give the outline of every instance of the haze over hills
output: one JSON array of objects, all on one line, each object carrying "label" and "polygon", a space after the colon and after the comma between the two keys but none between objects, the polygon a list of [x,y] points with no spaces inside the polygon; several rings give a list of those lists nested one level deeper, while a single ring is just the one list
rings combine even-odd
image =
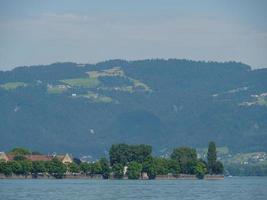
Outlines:
[{"label": "haze over hills", "polygon": [[216,141],[218,146],[227,146],[233,152],[267,151],[267,69],[252,70],[249,65],[233,62],[220,63],[214,62],[198,62],[186,60],[171,59],[167,60],[156,59],[135,61],[113,60],[95,64],[57,63],[45,66],[44,65],[16,68],[11,71],[0,72],[0,148],[5,151],[15,146],[22,146],[43,152],[71,152],[77,155],[91,155],[95,157],[105,154],[112,143],[142,143],[151,144],[156,154],[165,154],[170,149],[177,146],[192,146],[198,148],[206,147],[210,140]]}]

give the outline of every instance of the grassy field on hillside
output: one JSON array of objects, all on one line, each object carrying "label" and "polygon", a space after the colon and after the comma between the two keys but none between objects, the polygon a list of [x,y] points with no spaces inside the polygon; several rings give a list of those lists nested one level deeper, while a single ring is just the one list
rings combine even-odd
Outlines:
[{"label": "grassy field on hillside", "polygon": [[23,87],[27,86],[27,84],[23,82],[10,82],[0,85],[0,87],[7,90],[11,90],[15,89],[19,87]]},{"label": "grassy field on hillside", "polygon": [[91,78],[87,77],[89,78],[85,78],[69,79],[61,80],[61,82],[65,83],[73,87],[77,87],[92,88],[97,86],[101,83],[100,82],[97,78]]},{"label": "grassy field on hillside", "polygon": [[82,97],[87,98],[91,101],[97,103],[111,103],[113,101],[112,98],[111,98],[107,96],[101,95],[97,93],[91,92],[91,91],[86,94],[79,95],[76,97]]},{"label": "grassy field on hillside", "polygon": [[50,94],[60,94],[68,90],[68,88],[66,86],[62,85],[56,85],[58,86],[53,86],[47,87],[47,92]]}]

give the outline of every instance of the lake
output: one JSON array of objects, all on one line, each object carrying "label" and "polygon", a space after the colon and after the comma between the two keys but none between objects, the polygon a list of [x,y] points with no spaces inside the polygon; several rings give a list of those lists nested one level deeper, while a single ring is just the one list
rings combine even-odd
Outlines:
[{"label": "lake", "polygon": [[0,180],[0,200],[50,200],[102,200],[120,200],[125,199],[152,200],[173,200],[177,199],[182,200],[229,200],[233,199],[248,200],[267,200],[267,177],[234,177],[230,178],[226,178],[223,180],[149,180],[145,181],[127,180],[69,180],[65,179],[61,180]]}]

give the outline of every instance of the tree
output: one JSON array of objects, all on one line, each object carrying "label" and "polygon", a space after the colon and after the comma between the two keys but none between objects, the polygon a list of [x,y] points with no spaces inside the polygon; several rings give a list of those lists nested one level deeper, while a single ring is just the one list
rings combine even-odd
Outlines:
[{"label": "tree", "polygon": [[110,163],[112,167],[113,164],[120,163],[125,166],[128,163],[132,161],[134,161],[142,163],[147,157],[151,156],[152,148],[150,145],[143,145],[145,144],[137,145],[117,144],[115,144],[111,146],[109,153],[110,159]]},{"label": "tree", "polygon": [[54,159],[51,161],[46,162],[46,166],[48,170],[48,172],[52,175],[57,178],[63,178],[63,177],[67,170],[67,168],[62,162],[57,159]]},{"label": "tree", "polygon": [[79,167],[76,163],[72,162],[74,163],[69,163],[68,166],[68,171],[72,173],[78,173],[80,171]]},{"label": "tree", "polygon": [[175,176],[177,176],[181,171],[180,165],[178,161],[177,160],[169,159],[167,160],[168,166],[168,173],[170,173],[174,175]]},{"label": "tree", "polygon": [[207,172],[206,165],[202,162],[199,161],[199,163],[198,161],[195,167],[195,171],[197,178],[202,179],[203,179],[205,175]]},{"label": "tree", "polygon": [[83,173],[87,174],[91,172],[91,164],[83,162],[83,163],[80,164],[80,169]]},{"label": "tree", "polygon": [[110,163],[112,167],[115,164],[119,163],[125,166],[128,161],[129,154],[129,150],[128,145],[124,144],[113,144],[110,149],[109,151]]},{"label": "tree", "polygon": [[26,157],[24,155],[18,154],[16,155],[15,155],[13,160],[16,161],[21,161],[26,160]]},{"label": "tree", "polygon": [[18,162],[20,163],[22,172],[20,172],[24,175],[27,175],[31,173],[33,170],[32,162],[27,160],[23,160]]},{"label": "tree", "polygon": [[156,175],[167,175],[169,170],[168,169],[168,160],[164,158],[154,158],[154,162],[155,166]]},{"label": "tree", "polygon": [[91,174],[102,174],[102,170],[101,165],[99,161],[95,161],[97,162],[91,164]]},{"label": "tree", "polygon": [[101,173],[104,179],[108,179],[110,174],[110,170],[108,160],[105,158],[101,158],[99,161],[101,168],[102,172],[101,170]]},{"label": "tree", "polygon": [[5,174],[3,175],[8,176],[12,175],[12,170],[10,166],[10,163],[4,162],[5,161],[0,161],[0,174]]},{"label": "tree", "polygon": [[150,157],[147,157],[145,161],[143,162],[142,167],[142,172],[146,172],[150,180],[151,179],[155,179],[156,175],[156,169],[154,160],[152,156],[148,156]]},{"label": "tree", "polygon": [[207,156],[208,164],[207,163],[208,167],[208,170],[210,174],[222,174],[224,170],[223,164],[219,161],[217,161],[217,155],[216,146],[214,142],[210,142],[209,144]]},{"label": "tree", "polygon": [[151,165],[148,169],[147,174],[149,179],[155,179],[157,174],[156,175],[156,170],[154,165]]},{"label": "tree", "polygon": [[223,174],[224,169],[223,165],[220,161],[216,161],[214,165],[213,166],[212,170],[214,174]]},{"label": "tree", "polygon": [[31,151],[25,148],[18,147],[13,149],[8,153],[15,155],[27,155],[31,154]]},{"label": "tree", "polygon": [[147,158],[151,156],[152,151],[152,147],[149,145],[142,144],[140,145],[128,145],[130,154],[131,155],[128,160],[129,162],[134,161],[141,163],[143,163]]},{"label": "tree", "polygon": [[178,148],[174,149],[171,155],[171,158],[174,160],[178,161],[179,165],[180,163],[181,171],[182,173],[191,174],[195,173],[194,172],[194,168],[196,164],[197,160],[197,157],[196,150],[188,147],[180,147],[182,148]]},{"label": "tree", "polygon": [[195,174],[196,172],[195,173],[195,168],[197,164],[197,160],[191,160],[193,161],[188,161],[185,165],[185,167],[183,173],[188,174]]},{"label": "tree", "polygon": [[44,161],[33,161],[32,164],[32,171],[36,176],[38,173],[42,173],[46,172],[45,164]]},{"label": "tree", "polygon": [[11,169],[14,174],[19,175],[23,173],[23,172],[20,162],[16,161],[8,161],[8,165]]},{"label": "tree", "polygon": [[141,174],[142,169],[142,165],[139,163],[135,161],[131,161],[133,162],[130,162],[128,166],[127,173],[129,179],[139,179]]},{"label": "tree", "polygon": [[123,178],[124,174],[123,175],[124,166],[122,164],[118,163],[117,163],[112,166],[112,170],[114,174],[114,178],[119,179]]},{"label": "tree", "polygon": [[208,167],[209,173],[212,174],[214,173],[214,168],[217,158],[216,146],[214,142],[209,142],[208,153],[207,152]]}]

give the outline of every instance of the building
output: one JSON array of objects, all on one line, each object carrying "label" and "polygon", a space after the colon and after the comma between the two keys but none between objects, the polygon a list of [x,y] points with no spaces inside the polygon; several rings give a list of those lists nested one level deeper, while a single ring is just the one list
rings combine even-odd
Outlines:
[{"label": "building", "polygon": [[[24,156],[27,160],[34,161],[51,161],[55,158],[59,160],[63,163],[65,164],[70,163],[74,162],[73,161],[72,157],[68,154],[64,154],[66,155],[24,155]],[[5,154],[5,152],[0,152],[0,160],[4,160],[5,162],[14,160],[15,155],[13,154]]]},{"label": "building", "polygon": [[6,152],[0,152],[0,162],[2,160],[7,162],[9,159],[5,153]]},{"label": "building", "polygon": [[73,161],[72,157],[68,154],[64,154],[66,155],[60,155],[54,156],[58,159],[63,163],[66,164],[68,163],[72,163]]}]

